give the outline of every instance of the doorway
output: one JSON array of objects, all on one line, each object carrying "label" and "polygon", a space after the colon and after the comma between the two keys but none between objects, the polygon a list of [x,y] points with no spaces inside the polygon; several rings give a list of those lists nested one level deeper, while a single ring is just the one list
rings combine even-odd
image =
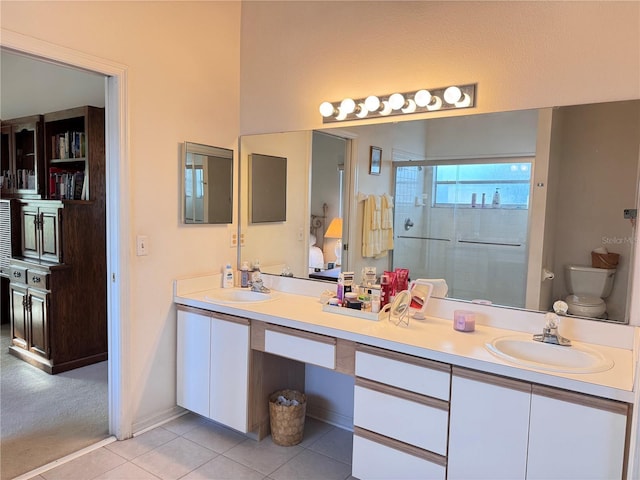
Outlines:
[{"label": "doorway", "polygon": [[105,76],[105,105],[106,181],[107,218],[106,222],[107,242],[107,285],[108,377],[108,405],[109,433],[120,439],[130,438],[131,434],[131,413],[123,396],[127,394],[125,373],[122,367],[128,360],[126,345],[123,338],[128,338],[128,325],[122,318],[128,318],[128,306],[125,300],[129,276],[128,267],[128,252],[120,246],[126,245],[129,231],[128,214],[125,207],[129,192],[129,182],[122,173],[127,157],[126,134],[126,87],[127,68],[110,61],[61,47],[13,32],[2,30],[0,48],[56,64],[96,73]]}]

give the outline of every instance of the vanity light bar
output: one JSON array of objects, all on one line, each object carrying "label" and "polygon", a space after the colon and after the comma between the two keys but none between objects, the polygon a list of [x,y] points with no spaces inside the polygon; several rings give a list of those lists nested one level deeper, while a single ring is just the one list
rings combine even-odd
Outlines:
[{"label": "vanity light bar", "polygon": [[323,123],[328,123],[369,118],[376,118],[415,113],[421,113],[433,111],[475,107],[476,89],[476,84],[453,86],[431,89],[422,89],[414,91],[381,96],[372,95],[365,98],[356,99],[346,98],[339,102],[324,102],[318,107],[323,118]]}]

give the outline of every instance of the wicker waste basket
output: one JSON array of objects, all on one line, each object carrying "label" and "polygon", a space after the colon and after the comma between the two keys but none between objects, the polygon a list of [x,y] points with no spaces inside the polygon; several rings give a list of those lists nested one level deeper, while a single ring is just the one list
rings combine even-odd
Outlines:
[{"label": "wicker waste basket", "polygon": [[600,253],[593,251],[591,252],[592,260],[592,267],[595,268],[611,269],[617,267],[619,260],[619,254],[615,253]]},{"label": "wicker waste basket", "polygon": [[303,438],[304,426],[306,411],[306,396],[298,391],[292,390],[280,390],[270,394],[269,399],[270,426],[273,443],[283,446],[290,446],[295,445],[301,442]]}]

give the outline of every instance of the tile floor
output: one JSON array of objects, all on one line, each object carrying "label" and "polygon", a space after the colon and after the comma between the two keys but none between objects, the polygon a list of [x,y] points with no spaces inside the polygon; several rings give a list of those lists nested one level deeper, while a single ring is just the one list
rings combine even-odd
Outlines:
[{"label": "tile floor", "polygon": [[287,447],[278,446],[272,442],[270,436],[258,442],[193,414],[187,414],[126,441],[114,442],[45,472],[32,478],[37,480],[90,479],[112,480],[201,479],[282,480],[338,480],[353,479],[351,473],[352,433],[307,417],[303,441],[299,445]]}]

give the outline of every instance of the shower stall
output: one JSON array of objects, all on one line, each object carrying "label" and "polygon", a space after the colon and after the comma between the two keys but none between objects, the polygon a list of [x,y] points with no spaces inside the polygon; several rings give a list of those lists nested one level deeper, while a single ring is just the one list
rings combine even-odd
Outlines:
[{"label": "shower stall", "polygon": [[441,278],[446,280],[448,287],[448,297],[469,300],[484,300],[501,305],[524,307],[527,275],[529,207],[532,158],[512,158],[448,160],[444,161],[414,161],[394,162],[394,229],[395,235],[392,266],[410,268],[411,278]]}]

